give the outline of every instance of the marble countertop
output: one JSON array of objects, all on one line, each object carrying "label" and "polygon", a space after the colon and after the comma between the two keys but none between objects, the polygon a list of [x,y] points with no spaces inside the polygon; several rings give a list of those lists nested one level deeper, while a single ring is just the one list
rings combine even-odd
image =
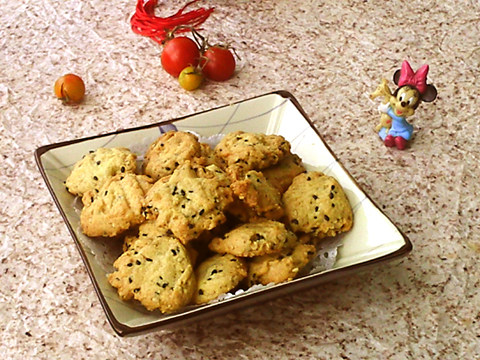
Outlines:
[{"label": "marble countertop", "polygon": [[[131,31],[129,21],[137,2],[122,0],[117,2],[45,0],[41,1],[5,2],[0,8],[0,271],[2,283],[0,290],[0,352],[8,359],[430,359],[480,359],[480,243],[479,176],[480,139],[478,85],[480,78],[480,4],[470,1],[422,2],[278,0],[252,1],[202,1],[201,6],[215,6],[215,11],[202,27],[212,42],[231,44],[240,56],[235,77],[224,83],[209,83],[195,92],[186,92],[160,67],[160,45]],[[131,338],[117,337],[108,323],[79,254],[34,162],[34,150],[43,145],[152,123],[190,114],[276,90],[288,90],[296,97],[341,162],[380,207],[411,240],[415,249],[399,263],[383,265],[306,291],[174,330],[162,331]],[[422,103],[411,120],[415,128],[413,141],[405,151],[386,148],[373,130],[379,120],[378,103],[368,98],[383,76],[390,80],[405,58],[416,68],[425,63],[430,64],[429,81],[438,88],[438,98],[432,103]],[[52,95],[55,78],[71,71],[83,77],[87,90],[85,101],[77,106],[65,106]],[[158,13],[169,15],[179,9],[181,2],[160,1]]]}]

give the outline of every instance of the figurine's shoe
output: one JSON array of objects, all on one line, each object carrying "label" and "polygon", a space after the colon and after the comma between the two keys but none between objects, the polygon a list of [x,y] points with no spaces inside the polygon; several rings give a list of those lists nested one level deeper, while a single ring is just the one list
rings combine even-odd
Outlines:
[{"label": "figurine's shoe", "polygon": [[403,150],[405,149],[407,144],[407,140],[400,136],[396,136],[394,140],[395,141],[395,145],[399,150]]},{"label": "figurine's shoe", "polygon": [[384,142],[385,146],[390,147],[394,147],[395,145],[395,140],[396,138],[391,135],[387,135],[384,140]]}]

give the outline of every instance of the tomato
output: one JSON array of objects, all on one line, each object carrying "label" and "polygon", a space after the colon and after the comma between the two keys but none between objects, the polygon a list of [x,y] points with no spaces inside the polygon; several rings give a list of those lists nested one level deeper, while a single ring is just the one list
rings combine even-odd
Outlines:
[{"label": "tomato", "polygon": [[188,66],[197,66],[200,58],[200,52],[196,43],[191,39],[187,37],[175,37],[165,43],[161,56],[161,63],[166,72],[175,77],[178,77],[181,71]]},{"label": "tomato", "polygon": [[203,77],[201,73],[195,70],[194,66],[189,66],[184,69],[181,72],[179,76],[179,82],[180,86],[186,90],[191,91],[197,89],[201,84],[203,80]]},{"label": "tomato", "polygon": [[54,93],[56,97],[62,100],[68,104],[76,103],[80,103],[83,99],[85,94],[85,86],[83,80],[78,76],[74,74],[67,74],[57,79],[54,85]]},{"label": "tomato", "polygon": [[227,48],[220,46],[211,46],[203,53],[203,57],[201,63],[202,70],[206,77],[212,80],[217,81],[223,81],[227,80],[232,77],[235,69],[236,64],[235,59],[231,51]]}]

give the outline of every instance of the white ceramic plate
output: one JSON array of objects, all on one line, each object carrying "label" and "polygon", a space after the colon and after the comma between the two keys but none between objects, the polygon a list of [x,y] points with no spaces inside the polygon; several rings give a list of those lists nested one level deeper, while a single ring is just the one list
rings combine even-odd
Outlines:
[{"label": "white ceramic plate", "polygon": [[[412,244],[366,195],[338,161],[294,97],[289,92],[279,91],[200,113],[152,125],[40,147],[35,153],[36,161],[55,202],[78,248],[109,321],[115,331],[121,336],[138,334],[162,328],[170,328],[196,320],[307,288],[343,275],[361,270],[367,266],[405,256],[412,248]],[[79,223],[80,204],[65,190],[64,183],[74,164],[85,154],[100,147],[114,147],[121,146],[129,148],[141,158],[149,144],[169,129],[188,130],[206,137],[238,130],[261,133],[282,135],[291,143],[293,152],[299,155],[309,170],[319,170],[336,178],[343,187],[352,205],[354,213],[354,225],[351,231],[341,236],[337,257],[331,269],[301,277],[289,282],[266,287],[261,287],[253,291],[240,294],[215,303],[193,307],[188,307],[177,313],[164,315],[159,312],[150,312],[134,302],[120,301],[115,289],[108,284],[106,275],[113,271],[112,261],[121,253],[121,244],[108,240],[90,239],[82,234]]]}]

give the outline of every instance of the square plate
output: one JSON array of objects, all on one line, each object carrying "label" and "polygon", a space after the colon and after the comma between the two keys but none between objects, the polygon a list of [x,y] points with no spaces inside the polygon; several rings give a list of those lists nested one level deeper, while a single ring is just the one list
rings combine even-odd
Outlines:
[{"label": "square plate", "polygon": [[[80,253],[106,315],[115,332],[121,336],[129,336],[163,328],[171,328],[197,320],[311,287],[372,265],[404,256],[412,250],[411,242],[381,211],[361,189],[351,176],[338,161],[292,94],[284,91],[277,91],[214,109],[168,121],[97,136],[48,145],[38,148],[35,153],[37,165]],[[141,158],[150,143],[170,129],[189,130],[206,137],[238,130],[261,133],[282,135],[291,143],[292,151],[300,156],[307,168],[321,171],[336,178],[343,187],[354,210],[354,227],[347,233],[341,235],[336,261],[331,269],[297,278],[289,282],[261,288],[252,292],[244,293],[214,303],[193,307],[188,307],[174,314],[162,314],[158,311],[150,312],[137,303],[121,301],[113,287],[108,283],[106,275],[113,271],[113,260],[121,253],[121,244],[107,240],[92,240],[81,233],[79,217],[80,204],[65,190],[64,183],[74,164],[85,154],[100,147],[127,147]]]}]

